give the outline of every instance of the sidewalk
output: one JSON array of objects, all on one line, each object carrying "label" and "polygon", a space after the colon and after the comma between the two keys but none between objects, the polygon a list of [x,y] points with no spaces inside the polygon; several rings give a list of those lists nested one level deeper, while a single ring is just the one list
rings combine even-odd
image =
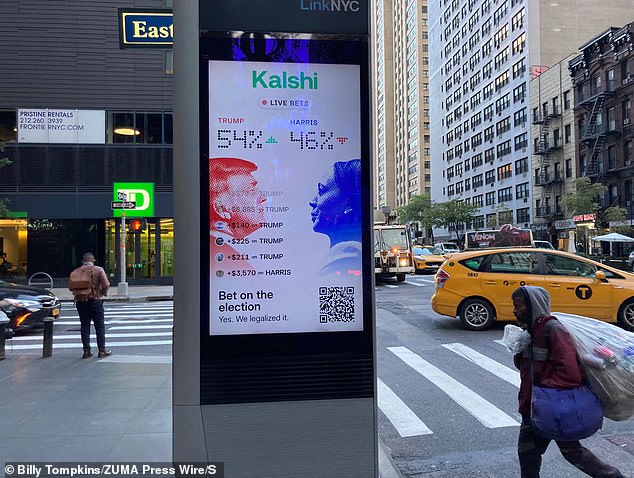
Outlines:
[{"label": "sidewalk", "polygon": [[[42,358],[37,355],[9,351],[5,360],[0,361],[0,428],[0,465],[10,461],[47,462],[139,462],[172,463],[172,355],[126,355],[115,351],[112,356],[101,359],[95,357],[83,360],[79,354],[54,353],[52,357]],[[116,287],[112,287],[106,300],[138,302],[173,299],[173,286],[129,286],[128,296],[118,296]],[[402,478],[388,451],[379,438],[379,473],[381,478]],[[72,294],[67,289],[53,288],[53,292],[65,302],[72,302]],[[0,478],[5,477],[3,465],[0,469]]]}]

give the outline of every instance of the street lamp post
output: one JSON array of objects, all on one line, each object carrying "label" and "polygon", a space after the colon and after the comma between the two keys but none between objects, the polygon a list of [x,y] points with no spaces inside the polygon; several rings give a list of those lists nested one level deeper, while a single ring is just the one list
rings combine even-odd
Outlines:
[{"label": "street lamp post", "polygon": [[[126,281],[126,234],[125,211],[125,204],[122,210],[121,223],[120,225],[121,229],[120,252],[120,279],[118,285],[118,295],[127,296],[128,294],[128,285]],[[127,199],[126,193],[120,191],[118,194],[118,200],[126,202]]]}]

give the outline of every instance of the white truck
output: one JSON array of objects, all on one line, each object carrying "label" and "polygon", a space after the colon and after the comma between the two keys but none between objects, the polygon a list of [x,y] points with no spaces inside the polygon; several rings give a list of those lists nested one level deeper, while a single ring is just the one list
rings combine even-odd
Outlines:
[{"label": "white truck", "polygon": [[414,272],[414,268],[412,250],[412,242],[409,227],[405,225],[380,225],[374,224],[374,239],[375,271],[376,278],[395,277],[397,281],[401,282],[405,280],[406,275]]}]

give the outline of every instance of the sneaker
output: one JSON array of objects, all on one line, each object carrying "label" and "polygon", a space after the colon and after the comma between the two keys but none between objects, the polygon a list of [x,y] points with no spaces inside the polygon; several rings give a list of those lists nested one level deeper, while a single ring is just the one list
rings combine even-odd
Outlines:
[{"label": "sneaker", "polygon": [[93,353],[89,350],[84,350],[83,354],[82,359],[86,359],[92,357],[93,355]]},{"label": "sneaker", "polygon": [[98,356],[100,358],[106,357],[111,355],[113,353],[109,350],[103,349],[99,351]]}]

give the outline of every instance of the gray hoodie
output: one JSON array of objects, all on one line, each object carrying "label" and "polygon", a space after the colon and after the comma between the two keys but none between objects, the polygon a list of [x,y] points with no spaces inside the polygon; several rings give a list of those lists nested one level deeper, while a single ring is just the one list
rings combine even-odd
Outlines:
[{"label": "gray hoodie", "polygon": [[551,315],[550,306],[550,295],[544,288],[537,286],[521,286],[519,289],[523,292],[529,309],[530,317],[527,327],[529,332],[532,332],[533,327],[537,318]]}]

